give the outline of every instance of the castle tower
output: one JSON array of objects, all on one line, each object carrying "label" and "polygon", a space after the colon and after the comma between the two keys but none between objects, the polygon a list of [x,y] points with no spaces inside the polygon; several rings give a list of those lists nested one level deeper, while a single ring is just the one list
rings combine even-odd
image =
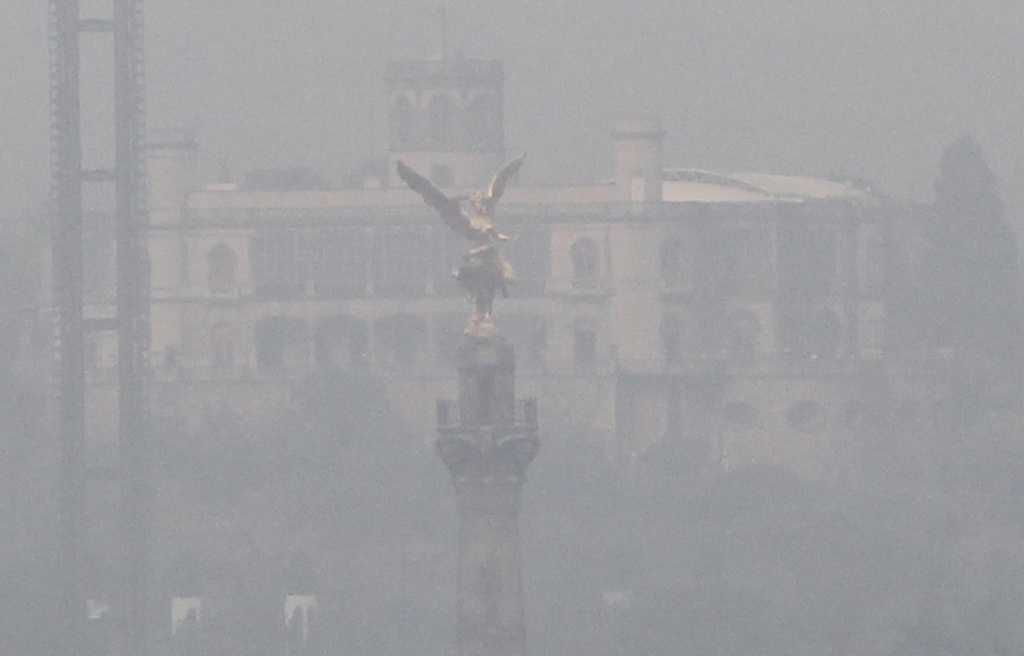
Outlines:
[{"label": "castle tower", "polygon": [[499,61],[465,59],[460,57],[429,61],[391,61],[387,70],[389,125],[389,171],[393,172],[398,159],[426,175],[440,188],[485,186],[493,173],[503,164],[505,157],[503,120],[503,67]]},{"label": "castle tower", "polygon": [[467,335],[458,351],[459,401],[439,401],[437,451],[452,475],[459,517],[457,634],[459,656],[521,656],[526,653],[519,536],[519,517],[521,494],[527,468],[539,449],[535,399],[516,401],[514,386],[515,361],[512,346],[501,336],[480,337]]}]

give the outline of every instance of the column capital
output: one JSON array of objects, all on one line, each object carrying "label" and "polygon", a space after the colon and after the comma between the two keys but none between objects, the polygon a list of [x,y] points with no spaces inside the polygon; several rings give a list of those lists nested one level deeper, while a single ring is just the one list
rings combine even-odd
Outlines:
[{"label": "column capital", "polygon": [[536,455],[539,448],[536,426],[524,425],[498,426],[471,426],[458,425],[450,427],[442,427],[434,447],[456,483],[473,481],[498,485],[504,482],[521,485],[525,478],[525,471]]}]

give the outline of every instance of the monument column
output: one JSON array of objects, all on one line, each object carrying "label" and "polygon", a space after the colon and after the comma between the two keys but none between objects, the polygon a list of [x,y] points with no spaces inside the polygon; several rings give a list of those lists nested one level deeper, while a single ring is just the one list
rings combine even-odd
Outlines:
[{"label": "monument column", "polygon": [[459,400],[438,402],[438,453],[451,474],[456,493],[459,518],[457,632],[459,656],[521,656],[526,653],[519,536],[519,517],[521,492],[526,470],[538,450],[536,403],[533,399],[516,401],[514,385],[514,353],[511,345],[499,335],[466,335],[458,351]]}]

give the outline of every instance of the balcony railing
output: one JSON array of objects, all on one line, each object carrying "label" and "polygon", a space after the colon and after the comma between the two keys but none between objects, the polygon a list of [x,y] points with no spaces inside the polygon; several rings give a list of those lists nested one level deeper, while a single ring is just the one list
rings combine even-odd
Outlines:
[{"label": "balcony railing", "polygon": [[537,426],[537,403],[536,398],[517,399],[513,404],[511,421],[497,421],[493,422],[483,421],[477,416],[463,417],[458,401],[447,399],[438,399],[436,408],[438,428],[452,428],[467,425],[500,425]]}]

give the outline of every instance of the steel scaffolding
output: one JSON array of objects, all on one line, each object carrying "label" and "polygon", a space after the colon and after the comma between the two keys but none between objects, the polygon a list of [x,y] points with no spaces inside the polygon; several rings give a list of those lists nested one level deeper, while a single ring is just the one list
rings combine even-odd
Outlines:
[{"label": "steel scaffolding", "polygon": [[[117,253],[117,313],[115,319],[118,341],[122,575],[116,613],[119,620],[121,652],[126,656],[143,656],[147,651],[147,576],[149,491],[146,401],[143,393],[148,365],[149,335],[149,278],[146,233],[142,0],[113,0],[113,18],[82,18],[79,0],[50,0],[51,106],[54,295],[59,386],[58,434],[61,447],[60,508],[62,599],[61,654],[79,654],[84,650],[85,593],[83,583],[87,528],[85,512],[86,485],[83,284],[83,183],[114,183]],[[82,171],[80,39],[82,33],[112,34],[115,86],[115,156],[112,170]],[[110,325],[98,322],[99,329]]]},{"label": "steel scaffolding", "polygon": [[59,385],[58,437],[61,455],[59,509],[60,533],[60,571],[62,582],[60,646],[65,654],[81,654],[86,607],[82,584],[85,540],[85,430],[83,300],[83,267],[82,149],[80,125],[79,36],[79,5],[77,0],[50,0],[52,188],[52,231],[54,298],[56,313],[56,339]]}]

